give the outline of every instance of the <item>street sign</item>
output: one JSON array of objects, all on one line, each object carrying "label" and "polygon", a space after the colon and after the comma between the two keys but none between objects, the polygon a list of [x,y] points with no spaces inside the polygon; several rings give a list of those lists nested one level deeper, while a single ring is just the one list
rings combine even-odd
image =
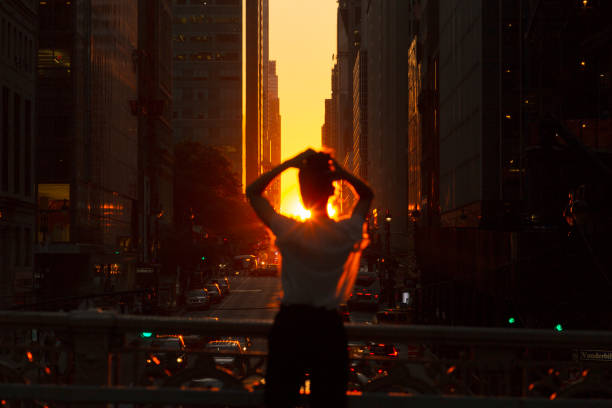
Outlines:
[{"label": "street sign", "polygon": [[608,350],[580,350],[579,354],[580,360],[585,361],[597,361],[612,362],[612,351]]}]

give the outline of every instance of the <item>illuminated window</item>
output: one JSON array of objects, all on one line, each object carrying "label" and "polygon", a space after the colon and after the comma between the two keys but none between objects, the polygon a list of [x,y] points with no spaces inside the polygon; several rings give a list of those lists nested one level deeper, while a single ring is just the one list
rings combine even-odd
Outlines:
[{"label": "illuminated window", "polygon": [[70,184],[38,184],[38,199],[39,221],[38,242],[68,242],[70,239]]}]

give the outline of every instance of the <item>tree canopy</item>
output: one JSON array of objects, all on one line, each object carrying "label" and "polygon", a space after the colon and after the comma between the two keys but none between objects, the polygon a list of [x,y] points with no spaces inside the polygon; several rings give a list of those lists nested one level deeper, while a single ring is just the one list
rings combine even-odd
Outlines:
[{"label": "tree canopy", "polygon": [[258,237],[264,233],[264,228],[244,199],[238,175],[232,172],[231,164],[225,156],[216,148],[192,141],[184,141],[175,145],[175,170],[174,193],[175,223],[178,228],[189,229],[194,225],[202,226],[204,232],[212,236],[221,236],[243,241],[257,241]]}]

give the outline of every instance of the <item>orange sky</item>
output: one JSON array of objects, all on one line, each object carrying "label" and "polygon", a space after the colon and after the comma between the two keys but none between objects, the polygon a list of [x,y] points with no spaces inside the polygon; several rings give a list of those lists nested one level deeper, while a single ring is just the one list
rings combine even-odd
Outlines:
[{"label": "orange sky", "polygon": [[[286,159],[309,147],[317,149],[321,147],[321,127],[324,121],[324,98],[330,98],[332,57],[336,50],[336,18],[337,2],[333,0],[269,0],[270,11],[269,16],[269,59],[277,61],[277,72],[279,79],[279,89],[282,143],[282,158]],[[290,211],[299,201],[296,170],[288,173],[282,180],[283,200],[282,211]]]}]

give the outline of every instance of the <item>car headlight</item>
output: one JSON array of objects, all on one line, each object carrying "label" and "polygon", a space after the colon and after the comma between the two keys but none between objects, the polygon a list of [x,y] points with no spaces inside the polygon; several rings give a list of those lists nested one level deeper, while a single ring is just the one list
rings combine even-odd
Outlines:
[{"label": "car headlight", "polygon": [[181,363],[183,362],[183,358],[179,357],[176,359],[177,363]]}]

